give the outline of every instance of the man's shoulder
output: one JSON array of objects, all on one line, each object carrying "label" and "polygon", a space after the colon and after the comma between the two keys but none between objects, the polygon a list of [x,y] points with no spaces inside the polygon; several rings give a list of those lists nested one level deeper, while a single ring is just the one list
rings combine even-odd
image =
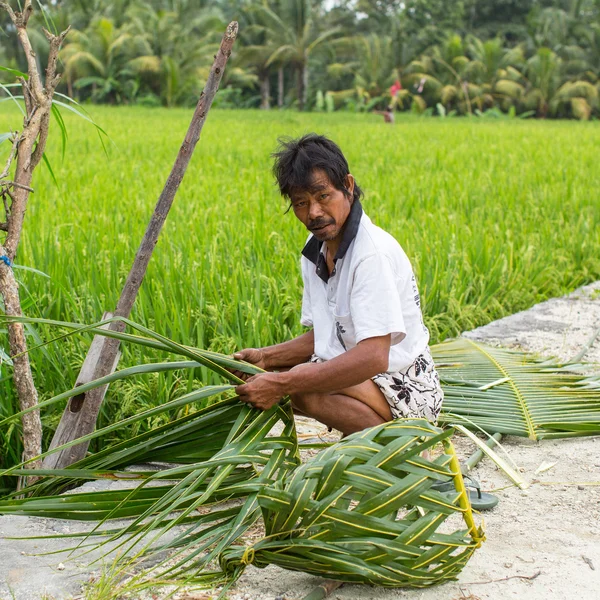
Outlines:
[{"label": "man's shoulder", "polygon": [[359,259],[373,254],[382,255],[388,255],[392,260],[393,258],[404,260],[406,255],[400,244],[393,235],[373,223],[367,215],[363,214],[357,234],[355,242],[355,248],[356,258]]}]

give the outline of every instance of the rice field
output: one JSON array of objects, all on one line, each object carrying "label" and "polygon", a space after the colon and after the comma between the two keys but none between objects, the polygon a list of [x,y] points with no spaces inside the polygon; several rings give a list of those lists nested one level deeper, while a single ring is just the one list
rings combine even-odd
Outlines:
[{"label": "rice field", "polygon": [[[425,317],[434,343],[600,278],[600,171],[598,167],[599,123],[406,118],[389,127],[374,115],[272,113],[215,110],[211,113],[152,260],[132,318],[182,343],[227,352],[243,347],[272,344],[302,332],[298,322],[301,293],[299,253],[307,234],[278,194],[270,170],[277,137],[316,131],[330,136],[341,146],[365,195],[363,206],[371,218],[397,238],[413,262],[421,292]],[[47,169],[38,167],[18,263],[45,272],[50,278],[19,270],[26,314],[91,324],[113,307],[191,117],[191,110],[90,107],[90,114],[110,135],[106,156],[93,126],[67,114],[68,142],[63,160],[59,132],[55,126],[47,153],[58,181],[55,185]],[[32,352],[36,380],[43,399],[72,386],[90,339],[64,341]],[[147,381],[112,387],[101,417],[103,423],[135,411],[140,404],[161,402],[193,384],[170,373]],[[0,416],[16,410],[5,367],[0,376]],[[0,131],[19,126],[19,117],[3,103]],[[48,436],[61,413],[57,409],[44,415]],[[31,328],[31,343],[58,332]],[[141,356],[125,354],[122,365],[142,360]],[[6,142],[0,149],[2,161],[9,150]],[[0,333],[0,347],[7,337]]]}]

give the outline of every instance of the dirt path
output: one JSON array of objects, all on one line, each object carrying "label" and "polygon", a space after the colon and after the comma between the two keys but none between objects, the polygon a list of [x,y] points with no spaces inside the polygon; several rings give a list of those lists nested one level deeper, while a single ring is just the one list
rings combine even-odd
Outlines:
[{"label": "dirt path", "polygon": [[[404,598],[418,600],[475,598],[501,600],[508,598],[597,600],[600,596],[600,486],[588,483],[600,483],[600,437],[540,442],[533,442],[519,438],[506,438],[505,446],[532,486],[525,492],[509,486],[505,476],[488,460],[484,460],[474,472],[485,490],[495,490],[501,501],[497,507],[484,515],[488,539],[468,564],[457,582],[425,590],[385,590],[368,586],[346,585],[335,592],[330,598],[344,600],[388,600]],[[34,542],[7,540],[2,536],[47,534],[67,531],[73,525],[63,521],[17,517],[0,517],[0,599],[31,600],[43,597],[68,598],[81,594],[81,583],[89,579],[90,569],[58,555],[30,556],[30,552],[44,552],[67,546],[69,541]],[[563,298],[554,299],[466,334],[474,339],[558,356],[564,359],[574,357],[600,326],[600,281]],[[320,582],[318,578],[273,567],[261,570],[250,566],[229,596],[230,600],[300,600]],[[299,433],[305,437],[324,432],[312,422],[299,419]],[[596,340],[586,356],[586,360],[600,363],[600,340]],[[467,441],[458,438],[458,452],[465,458],[473,451]],[[536,475],[541,464],[554,466]]]}]

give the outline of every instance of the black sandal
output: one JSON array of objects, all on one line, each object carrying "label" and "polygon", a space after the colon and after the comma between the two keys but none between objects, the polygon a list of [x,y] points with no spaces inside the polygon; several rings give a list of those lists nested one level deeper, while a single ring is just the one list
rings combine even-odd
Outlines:
[{"label": "black sandal", "polygon": [[[478,511],[483,511],[493,509],[499,502],[499,498],[493,494],[482,492],[478,481],[469,476],[463,476],[463,480],[468,493],[470,503],[472,508]],[[433,484],[430,488],[440,492],[451,492],[455,491],[454,481],[440,481]]]}]

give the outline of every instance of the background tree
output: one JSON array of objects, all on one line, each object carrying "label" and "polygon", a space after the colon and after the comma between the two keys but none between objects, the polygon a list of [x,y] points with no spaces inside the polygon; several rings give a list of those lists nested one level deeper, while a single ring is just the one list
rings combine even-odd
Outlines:
[{"label": "background tree", "polygon": [[[0,2],[0,8],[7,13],[27,61],[27,74],[18,74],[18,80],[21,85],[24,104],[22,130],[9,134],[12,147],[6,165],[0,175],[0,193],[5,214],[0,229],[5,234],[0,246],[0,293],[2,297],[4,313],[8,316],[22,317],[19,287],[12,268],[19,247],[32,181],[33,171],[42,160],[48,137],[53,97],[60,78],[56,71],[59,49],[69,29],[57,36],[44,30],[48,43],[48,56],[44,81],[27,31],[28,23],[33,11],[31,0],[25,0],[22,12],[15,12],[7,2]],[[24,327],[22,323],[7,323],[10,354],[12,361],[14,382],[21,410],[31,409],[38,404],[38,396],[30,366]],[[39,411],[35,410],[22,416],[24,460],[31,460],[40,454],[42,449],[42,427]],[[29,466],[34,468],[40,465],[34,460]]]},{"label": "background tree", "polygon": [[329,40],[340,33],[338,27],[321,33],[316,22],[317,12],[309,0],[281,0],[275,9],[264,4],[258,11],[259,19],[265,28],[266,34],[275,48],[268,60],[268,64],[281,64],[289,66],[295,72],[298,108],[303,111],[306,103],[309,79],[309,60],[314,53]]},{"label": "background tree", "polygon": [[[335,108],[363,110],[373,98],[380,96],[393,72],[406,84],[396,108],[436,109],[438,103],[463,115],[490,108],[547,117],[591,118],[600,115],[595,100],[600,73],[600,0],[464,0],[448,3],[438,0],[338,0],[334,3],[313,0],[40,0],[44,10],[33,17],[30,37],[40,65],[47,59],[48,41],[35,31],[47,20],[59,28],[73,22],[74,30],[60,56],[66,77],[58,91],[75,93],[81,100],[102,103],[135,103],[170,106],[191,104],[205,80],[207,67],[224,22],[234,18],[240,22],[240,40],[216,103],[229,107],[270,106],[277,100],[278,107],[295,105],[302,110],[313,106],[318,93],[335,99]],[[23,70],[27,61],[17,42],[15,32],[3,14],[0,23],[0,59],[5,66]],[[459,54],[451,55],[450,40],[460,40]],[[336,39],[355,40],[342,52]],[[562,101],[550,101],[560,88]],[[550,79],[543,72],[553,69]]]}]

